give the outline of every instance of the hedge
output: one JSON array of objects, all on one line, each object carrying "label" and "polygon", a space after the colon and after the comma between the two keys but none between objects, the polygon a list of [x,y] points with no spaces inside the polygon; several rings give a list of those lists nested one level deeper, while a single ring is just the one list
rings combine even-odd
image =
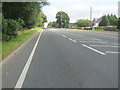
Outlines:
[{"label": "hedge", "polygon": [[12,19],[8,19],[8,20],[3,18],[2,21],[2,39],[3,41],[7,41],[11,39],[12,38],[18,37],[17,36],[17,30],[18,30],[20,26],[17,21],[16,21]]}]

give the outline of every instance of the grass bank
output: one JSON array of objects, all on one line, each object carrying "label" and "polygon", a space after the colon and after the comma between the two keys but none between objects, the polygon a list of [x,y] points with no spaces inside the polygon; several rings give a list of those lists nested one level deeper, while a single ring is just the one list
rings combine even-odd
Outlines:
[{"label": "grass bank", "polygon": [[10,40],[11,41],[3,41],[2,44],[2,59],[3,59],[7,56],[13,51],[21,45],[31,37],[37,33],[41,28],[34,28],[30,30],[20,31],[18,33],[18,37]]},{"label": "grass bank", "polygon": [[102,29],[98,30],[97,29],[93,31],[100,31],[111,32],[120,32],[120,30],[111,31]]}]

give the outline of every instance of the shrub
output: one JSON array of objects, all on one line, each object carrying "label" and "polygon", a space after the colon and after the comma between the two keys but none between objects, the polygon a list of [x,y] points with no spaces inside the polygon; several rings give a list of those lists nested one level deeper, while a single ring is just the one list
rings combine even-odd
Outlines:
[{"label": "shrub", "polygon": [[20,18],[17,19],[18,24],[18,28],[20,29],[17,30],[22,30],[25,24],[24,25],[24,20]]},{"label": "shrub", "polygon": [[12,19],[10,19],[8,20],[3,18],[2,23],[2,40],[6,41],[4,40],[11,40],[9,39],[17,37],[17,30],[19,29],[19,25],[18,22]]},{"label": "shrub", "polygon": [[106,28],[104,26],[100,26],[98,27],[94,27],[95,30],[104,30]]},{"label": "shrub", "polygon": [[115,27],[111,26],[106,26],[104,30],[111,31],[115,31],[117,29]]}]

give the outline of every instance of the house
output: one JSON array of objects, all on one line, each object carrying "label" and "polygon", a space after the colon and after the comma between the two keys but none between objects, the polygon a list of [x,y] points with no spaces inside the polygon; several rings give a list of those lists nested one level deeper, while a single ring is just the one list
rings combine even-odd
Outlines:
[{"label": "house", "polygon": [[68,28],[76,27],[77,25],[77,23],[69,23]]},{"label": "house", "polygon": [[102,21],[102,17],[98,18],[94,18],[93,23],[94,23],[93,27],[98,27],[100,22]]}]

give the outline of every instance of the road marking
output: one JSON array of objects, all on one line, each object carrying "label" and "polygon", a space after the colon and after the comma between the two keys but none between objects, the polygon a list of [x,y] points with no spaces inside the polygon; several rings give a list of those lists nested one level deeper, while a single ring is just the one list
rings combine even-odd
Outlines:
[{"label": "road marking", "polygon": [[80,41],[78,42],[90,43],[107,43],[109,42],[105,42],[93,41]]},{"label": "road marking", "polygon": [[120,44],[118,43],[111,43],[114,45],[118,45],[119,47]]},{"label": "road marking", "polygon": [[96,52],[102,55],[106,55],[106,54],[102,52],[91,47],[84,44],[82,44],[83,46],[87,48]]},{"label": "road marking", "polygon": [[99,47],[109,47],[118,48],[120,46],[114,46],[102,45],[90,45],[88,46]]},{"label": "road marking", "polygon": [[120,52],[116,52],[110,51],[106,51],[106,53],[115,54],[119,54]]},{"label": "road marking", "polygon": [[77,41],[70,38],[67,38],[70,40],[74,42],[78,42]]},{"label": "road marking", "polygon": [[67,36],[63,35],[61,36],[65,37]]},{"label": "road marking", "polygon": [[26,63],[24,68],[15,86],[15,88],[22,88],[22,86],[26,77],[28,71],[33,58],[35,51],[39,41],[42,34],[43,30],[42,30],[35,44],[29,57],[27,63]]}]

